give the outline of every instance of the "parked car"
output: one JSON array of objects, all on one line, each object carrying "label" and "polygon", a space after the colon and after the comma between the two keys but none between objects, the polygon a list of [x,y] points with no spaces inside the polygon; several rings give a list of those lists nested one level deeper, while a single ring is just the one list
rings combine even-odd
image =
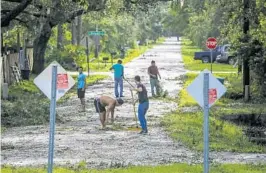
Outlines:
[{"label": "parked car", "polygon": [[231,65],[234,65],[235,61],[235,53],[231,51],[230,52],[230,47],[231,45],[229,44],[224,45],[221,49],[221,54],[217,56],[216,61],[222,63],[227,63]]},{"label": "parked car", "polygon": [[[206,51],[200,52],[195,52],[194,55],[194,60],[201,60],[203,64],[204,63],[209,63],[211,62],[211,54],[210,50]],[[213,60],[212,61],[213,63],[216,60],[217,56],[221,54],[221,47],[223,46],[217,46],[216,49],[213,50],[212,55]]]}]

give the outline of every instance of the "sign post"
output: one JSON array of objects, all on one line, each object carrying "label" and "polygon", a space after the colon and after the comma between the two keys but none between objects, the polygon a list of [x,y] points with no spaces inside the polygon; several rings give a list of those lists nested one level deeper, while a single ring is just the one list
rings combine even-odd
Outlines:
[{"label": "sign post", "polygon": [[95,46],[96,54],[95,52],[96,56],[97,57],[94,57],[98,59],[98,70],[99,68],[99,63],[98,55],[99,49],[98,51],[99,47],[99,36],[101,36],[105,35],[105,32],[103,31],[98,31],[98,23],[96,26],[96,31],[90,31],[89,30],[88,35],[94,35],[95,37]]},{"label": "sign post", "polygon": [[89,60],[90,62],[89,57],[89,44],[88,37],[86,37],[86,48],[87,62],[88,75],[89,77],[90,68],[89,70],[90,66],[90,64]]},{"label": "sign post", "polygon": [[201,72],[187,88],[188,93],[192,96],[203,109],[204,115],[204,124],[203,122],[204,128],[204,138],[203,143],[204,141],[204,173],[209,173],[209,110],[211,106],[215,104],[215,103],[226,91],[226,89],[217,78],[214,77],[210,71],[205,69],[205,70]]},{"label": "sign post", "polygon": [[217,41],[216,38],[211,37],[207,39],[206,44],[207,48],[210,49],[211,64],[211,72],[212,74],[212,70],[213,56],[213,49],[215,49],[217,45]]},{"label": "sign post", "polygon": [[213,50],[212,49],[210,50],[211,56],[211,72],[212,74],[212,70],[213,60]]},{"label": "sign post", "polygon": [[57,67],[58,66],[54,65],[52,67],[52,75],[51,90],[51,94],[50,111],[50,123],[49,140],[49,145],[48,162],[48,173],[52,173],[53,169],[53,164],[54,146],[54,139],[55,127],[55,123],[56,105],[56,99],[57,77]]},{"label": "sign post", "polygon": [[[96,46],[96,56],[98,57],[96,57],[98,61],[98,70],[99,68],[99,54],[98,45],[100,44],[99,37],[100,36],[96,35],[96,40],[97,40],[95,44]],[[98,24],[96,24],[96,32],[98,32]]]},{"label": "sign post", "polygon": [[48,173],[52,173],[53,171],[54,146],[55,127],[56,113],[56,101],[60,99],[66,92],[74,86],[75,82],[73,78],[68,74],[67,73],[63,67],[55,61],[54,61],[40,74],[34,79],[34,83],[50,100],[50,123],[49,138],[49,142],[48,163],[48,170],[47,168]]},{"label": "sign post", "polygon": [[204,73],[203,91],[204,103],[204,173],[208,173],[209,171],[209,137],[209,73]]}]

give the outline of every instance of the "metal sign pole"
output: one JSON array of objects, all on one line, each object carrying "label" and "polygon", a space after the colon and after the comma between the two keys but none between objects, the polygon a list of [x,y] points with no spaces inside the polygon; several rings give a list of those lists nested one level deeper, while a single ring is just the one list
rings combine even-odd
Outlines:
[{"label": "metal sign pole", "polygon": [[[98,60],[98,70],[99,68],[99,57],[98,53],[99,55],[98,45],[99,39],[99,35],[96,35],[96,41],[97,39],[96,44],[96,50],[97,54],[96,52],[97,57],[96,57]],[[96,32],[98,32],[98,24],[96,24]]]},{"label": "metal sign pole", "polygon": [[87,63],[88,77],[89,75],[89,70],[90,72],[89,68],[90,64],[89,59],[89,44],[88,37],[86,37],[86,44],[87,52],[86,50],[87,58]]},{"label": "metal sign pole", "polygon": [[52,173],[53,171],[53,164],[54,146],[54,139],[55,127],[55,123],[56,105],[56,98],[57,80],[57,65],[53,65],[52,68],[52,76],[51,93],[50,111],[50,123],[49,140],[49,145],[48,162],[48,173]]},{"label": "metal sign pole", "polygon": [[204,73],[203,95],[204,101],[204,173],[209,173],[209,73]]},{"label": "metal sign pole", "polygon": [[211,50],[211,72],[212,74],[212,70],[213,58],[213,53],[212,52],[213,50],[211,48],[210,52]]}]

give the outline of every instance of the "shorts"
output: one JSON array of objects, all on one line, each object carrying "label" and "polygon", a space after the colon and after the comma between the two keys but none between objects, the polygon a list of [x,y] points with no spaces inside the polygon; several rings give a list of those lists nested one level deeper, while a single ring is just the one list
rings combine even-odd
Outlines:
[{"label": "shorts", "polygon": [[94,105],[97,113],[99,113],[106,112],[106,111],[105,107],[101,105],[100,101],[97,99],[94,100]]},{"label": "shorts", "polygon": [[80,98],[81,99],[85,97],[85,90],[83,91],[81,87],[80,90],[79,88],[77,92],[78,98]]}]

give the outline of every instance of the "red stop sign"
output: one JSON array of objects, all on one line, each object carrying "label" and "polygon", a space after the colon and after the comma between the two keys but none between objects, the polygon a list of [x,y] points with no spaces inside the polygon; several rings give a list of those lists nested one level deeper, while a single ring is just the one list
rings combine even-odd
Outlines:
[{"label": "red stop sign", "polygon": [[207,39],[206,45],[208,49],[215,49],[217,45],[217,41],[216,38],[211,37]]}]

